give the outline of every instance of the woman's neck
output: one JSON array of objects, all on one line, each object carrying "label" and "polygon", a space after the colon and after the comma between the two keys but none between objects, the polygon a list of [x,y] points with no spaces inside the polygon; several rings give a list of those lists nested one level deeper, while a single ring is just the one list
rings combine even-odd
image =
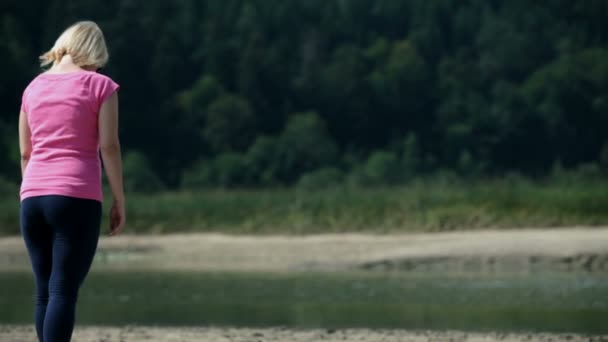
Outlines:
[{"label": "woman's neck", "polygon": [[68,54],[67,54],[62,57],[60,61],[52,66],[48,71],[48,72],[53,73],[65,73],[83,71],[87,71],[75,64],[74,63],[72,57]]}]

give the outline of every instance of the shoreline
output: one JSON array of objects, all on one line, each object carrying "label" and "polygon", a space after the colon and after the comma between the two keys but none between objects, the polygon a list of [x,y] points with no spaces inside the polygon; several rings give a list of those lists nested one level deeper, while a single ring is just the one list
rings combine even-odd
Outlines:
[{"label": "shoreline", "polygon": [[[301,236],[238,236],[218,234],[130,235],[101,239],[92,271],[130,271],[147,270],[201,272],[214,271],[239,272],[340,272],[349,271],[376,272],[442,270],[469,272],[531,272],[557,270],[561,272],[605,272],[608,259],[608,228],[575,228],[557,230],[549,229],[494,231],[473,231],[448,233],[383,235],[365,234],[332,234]],[[593,341],[608,341],[608,335],[561,334],[536,332],[505,333],[501,332],[420,331],[373,329],[304,329],[279,327],[257,328],[217,327],[77,326],[74,337],[76,342],[100,342],[115,341],[136,342],[151,341],[174,342],[240,342],[291,341],[295,342],[332,341],[394,342],[401,341],[428,342],[450,341],[455,342],[539,341],[543,342],[568,341],[572,342]],[[21,237],[0,238],[0,271],[30,271],[29,261]],[[26,342],[36,340],[33,325],[0,325],[0,341]]]}]

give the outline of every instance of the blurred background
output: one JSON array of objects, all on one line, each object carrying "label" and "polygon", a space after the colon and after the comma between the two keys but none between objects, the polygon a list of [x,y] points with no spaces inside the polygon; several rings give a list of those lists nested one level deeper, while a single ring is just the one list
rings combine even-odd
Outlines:
[{"label": "blurred background", "polygon": [[[60,1],[8,0],[1,3],[0,57],[3,67],[0,96],[4,109],[0,114],[0,194],[12,198],[20,179],[17,133],[17,121],[22,91],[40,71],[36,58],[50,47],[65,28],[79,19],[96,20],[104,31],[112,57],[104,72],[121,84],[121,137],[125,155],[126,189],[131,193],[170,193],[234,189],[274,189],[380,188],[427,183],[422,192],[440,196],[424,202],[417,197],[402,206],[431,211],[435,200],[453,204],[452,197],[465,197],[458,205],[476,207],[477,218],[456,208],[426,215],[426,220],[412,215],[385,222],[385,206],[367,211],[368,203],[358,204],[369,216],[346,222],[352,213],[341,215],[346,208],[326,208],[330,204],[315,199],[309,204],[338,217],[324,220],[315,218],[305,229],[369,229],[369,225],[446,230],[454,226],[497,226],[595,224],[608,222],[606,192],[590,194],[606,181],[608,157],[608,4],[602,0],[529,2],[525,1],[367,0],[298,1],[252,0],[164,1],[108,0]],[[280,205],[272,220],[256,210],[258,196],[249,192],[222,199],[226,215],[175,217],[170,228],[163,218],[175,211],[162,198],[148,199],[167,212],[152,218],[132,207],[131,226],[139,231],[155,226],[160,230],[210,229],[219,225],[267,231],[278,225],[294,227]],[[11,233],[16,217],[7,211],[0,216],[2,231]],[[290,191],[270,197],[284,197],[272,204],[295,203]],[[528,196],[510,196],[516,182]],[[235,217],[231,205],[242,205],[245,217]],[[170,202],[188,204],[192,200],[173,194]],[[296,208],[292,216],[310,209],[306,205]],[[535,217],[518,209],[534,207]],[[392,203],[389,193],[376,194]],[[578,190],[561,193],[566,185]],[[490,209],[478,202],[491,202]],[[484,198],[487,188],[492,198]],[[341,199],[355,201],[350,195]]]},{"label": "blurred background", "polygon": [[[0,3],[0,104],[0,235],[18,236],[19,151],[16,125],[22,91],[40,71],[36,58],[50,48],[63,29],[81,19],[95,20],[104,31],[111,57],[103,71],[120,84],[120,128],[128,195],[130,234],[191,232],[304,234],[352,232],[385,233],[459,231],[477,229],[589,226],[598,227],[608,224],[608,2],[603,0],[566,1],[428,0],[181,0],[171,1],[149,0],[5,0]],[[580,324],[571,329],[582,331],[601,331],[603,325],[583,325],[589,317],[606,318],[608,303],[595,300],[608,289],[591,286],[595,292],[582,296],[596,304],[576,309]],[[548,283],[531,281],[532,294],[550,284],[575,285],[553,279]],[[569,310],[561,322],[574,321]],[[572,303],[588,303],[573,295]],[[551,330],[563,323],[547,324]],[[590,314],[593,305],[602,309]]]}]

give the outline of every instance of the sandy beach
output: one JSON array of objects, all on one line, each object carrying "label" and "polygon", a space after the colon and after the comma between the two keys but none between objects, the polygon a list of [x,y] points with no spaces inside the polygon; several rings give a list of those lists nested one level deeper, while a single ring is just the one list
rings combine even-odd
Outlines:
[{"label": "sandy beach", "polygon": [[[538,334],[528,333],[514,334],[492,333],[475,333],[451,331],[442,332],[424,331],[382,330],[356,329],[335,330],[319,329],[301,330],[282,328],[230,328],[208,327],[190,328],[192,327],[172,328],[129,326],[124,328],[92,327],[78,327],[73,338],[73,342],[142,342],[146,341],[179,342],[262,342],[270,341],[281,342],[315,342],[319,341],[328,342],[356,341],[369,342],[493,342],[497,341],[510,342],[522,341],[539,342],[550,342],[567,341],[571,342],[596,341],[608,341],[608,336],[587,336],[572,334]],[[18,326],[0,326],[0,341],[23,342],[30,342],[35,340],[35,333],[32,327]]]},{"label": "sandy beach", "polygon": [[[411,271],[422,270],[481,271],[574,271],[603,272],[608,271],[608,228],[575,228],[486,231],[470,231],[449,233],[384,235],[362,234],[333,234],[302,236],[235,236],[219,234],[194,234],[142,236],[127,235],[101,238],[93,269],[172,269],[200,271],[326,271],[355,269],[362,270],[394,270]],[[29,270],[29,263],[21,237],[0,238],[0,270]]]}]

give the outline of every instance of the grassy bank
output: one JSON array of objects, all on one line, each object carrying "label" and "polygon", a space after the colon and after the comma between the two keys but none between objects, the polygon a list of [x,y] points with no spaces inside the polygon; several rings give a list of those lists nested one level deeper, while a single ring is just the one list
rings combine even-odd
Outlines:
[{"label": "grassy bank", "polygon": [[[220,190],[193,192],[173,192],[150,195],[130,194],[128,198],[129,233],[213,232],[236,233],[275,233],[298,234],[332,232],[444,231],[483,228],[550,227],[580,225],[608,225],[608,180],[564,182],[530,182],[519,178],[471,182],[422,181],[403,186],[368,189],[348,187],[339,187],[313,191],[295,189],[251,190]],[[7,235],[18,234],[18,200],[12,197],[0,200],[0,234]]]}]

